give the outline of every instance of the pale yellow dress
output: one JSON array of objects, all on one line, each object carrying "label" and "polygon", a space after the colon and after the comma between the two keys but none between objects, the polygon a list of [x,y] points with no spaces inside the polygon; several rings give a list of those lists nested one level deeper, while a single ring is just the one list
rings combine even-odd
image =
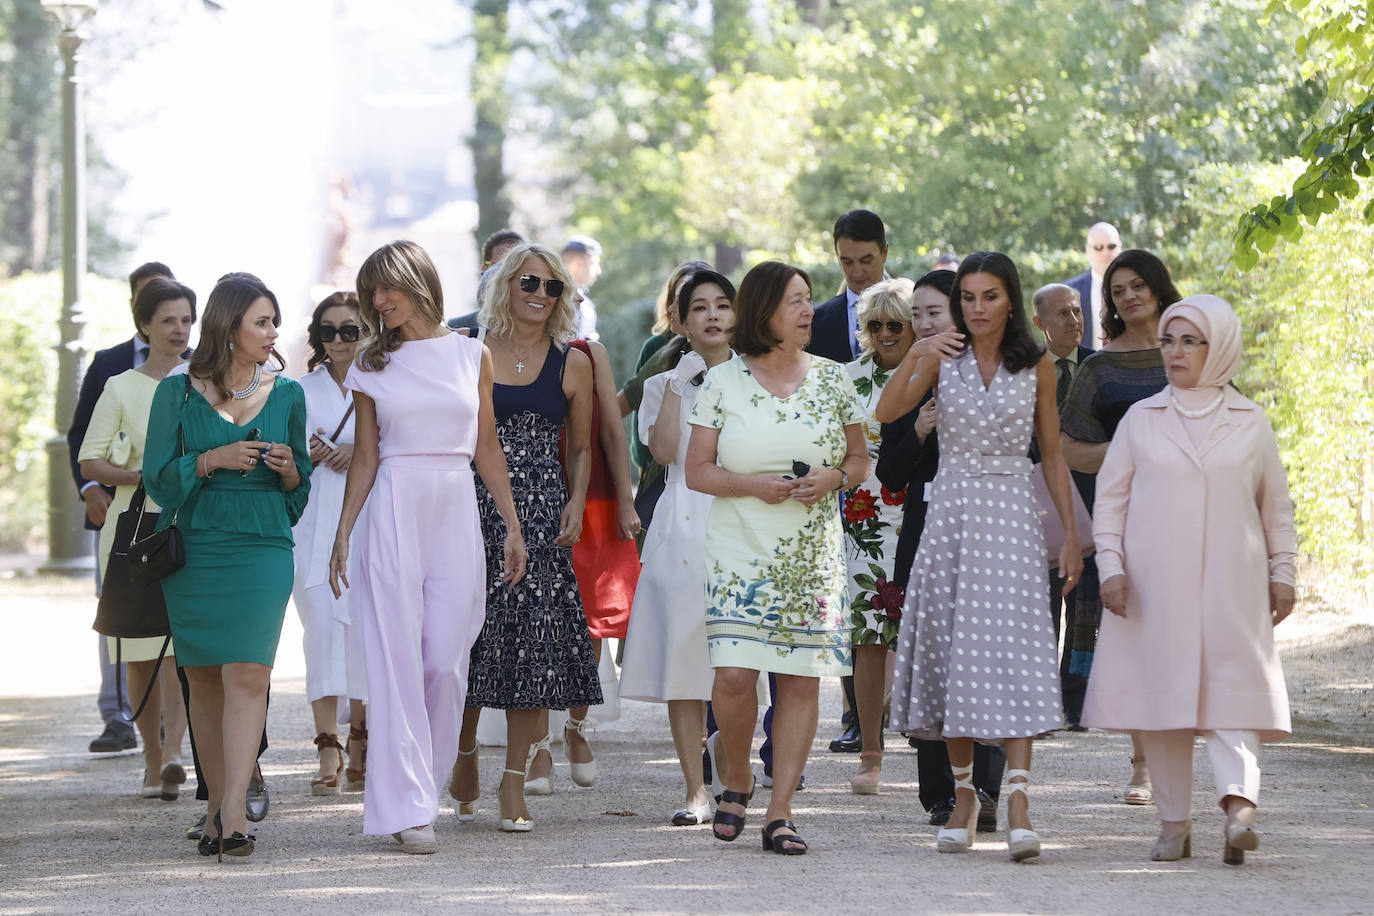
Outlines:
[{"label": "pale yellow dress", "polygon": [[[159,381],[134,368],[109,379],[96,405],[79,453],[79,460],[104,459],[125,470],[141,470],[151,404]],[[98,561],[103,582],[119,515],[129,507],[136,485],[124,485],[117,488],[100,533]],[[109,658],[118,658],[123,662],[156,660],[164,641],[163,637],[118,640],[109,636]],[[158,506],[148,499],[147,512],[158,512]],[[168,658],[174,654],[174,646],[168,646]]]}]

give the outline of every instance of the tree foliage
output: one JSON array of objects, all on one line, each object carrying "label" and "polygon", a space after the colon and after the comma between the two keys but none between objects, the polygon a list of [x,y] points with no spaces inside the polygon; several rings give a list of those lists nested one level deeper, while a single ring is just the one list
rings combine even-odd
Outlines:
[{"label": "tree foliage", "polygon": [[1293,44],[1304,74],[1325,77],[1329,94],[1323,113],[1326,118],[1303,139],[1299,153],[1307,168],[1286,188],[1275,193],[1268,202],[1251,208],[1240,219],[1234,234],[1234,258],[1240,269],[1250,269],[1282,239],[1295,243],[1304,236],[1304,223],[1314,227],[1323,217],[1363,199],[1362,220],[1374,224],[1374,199],[1361,195],[1374,171],[1371,161],[1374,156],[1374,0],[1272,0],[1268,9],[1272,15],[1288,9],[1303,17],[1306,27]]}]

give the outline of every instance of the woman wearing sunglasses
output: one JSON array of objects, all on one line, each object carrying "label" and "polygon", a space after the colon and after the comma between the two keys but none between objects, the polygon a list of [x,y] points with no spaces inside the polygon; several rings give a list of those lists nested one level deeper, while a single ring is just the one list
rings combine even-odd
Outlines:
[{"label": "woman wearing sunglasses", "polygon": [[[510,251],[490,279],[480,311],[478,337],[486,342],[494,365],[493,401],[498,439],[507,457],[512,493],[529,557],[526,575],[518,584],[502,581],[498,556],[506,527],[482,481],[478,480],[478,505],[487,553],[486,618],[471,655],[468,697],[450,791],[459,804],[459,822],[474,820],[479,789],[476,731],[482,707],[506,710],[507,746],[498,795],[502,831],[527,833],[534,826],[524,799],[525,778],[533,753],[540,710],[568,709],[575,718],[585,718],[586,707],[603,702],[596,661],[572,563],[572,546],[579,539],[588,484],[593,373],[589,358],[568,344],[578,323],[572,282],[559,257],[544,247],[528,243]],[[558,448],[566,428],[567,486]]]},{"label": "woman wearing sunglasses", "polygon": [[[842,509],[849,583],[849,612],[853,630],[855,702],[864,742],[858,773],[849,780],[855,794],[877,794],[882,762],[882,707],[892,657],[888,649],[896,644],[904,592],[893,582],[895,556],[906,490],[892,492],[882,485],[872,469],[867,479],[848,492]],[[864,409],[864,432],[872,467],[876,468],[882,428],[872,414],[885,385],[914,342],[913,313],[914,283],[899,277],[868,287],[857,304],[861,357],[846,365]]]},{"label": "woman wearing sunglasses", "polygon": [[[367,693],[361,621],[352,616],[348,592],[335,599],[328,585],[331,545],[343,503],[346,476],[352,457],[354,438],[353,394],[343,384],[356,356],[363,329],[357,295],[349,290],[329,294],[314,310],[307,334],[311,350],[307,374],[299,380],[305,397],[312,475],[312,495],[295,529],[295,579],[293,598],[303,626],[308,698],[314,718],[320,770],[311,781],[311,795],[339,795],[346,774],[349,788],[360,789],[365,775],[366,735],[365,704]],[[341,696],[350,700],[348,750],[349,766],[345,774],[344,750],[337,736],[338,706]]]}]

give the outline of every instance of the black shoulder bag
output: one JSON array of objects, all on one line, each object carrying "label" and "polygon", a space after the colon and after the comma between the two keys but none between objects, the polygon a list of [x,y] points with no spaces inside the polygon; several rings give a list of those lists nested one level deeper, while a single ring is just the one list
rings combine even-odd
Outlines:
[{"label": "black shoulder bag", "polygon": [[[184,540],[176,524],[179,508],[174,511],[172,524],[132,542],[129,548],[129,575],[133,582],[142,585],[154,585],[163,578],[185,566],[186,560]],[[186,454],[180,414],[178,420],[177,434],[182,456]],[[191,387],[189,372],[186,376],[186,391],[183,401],[183,411],[189,398]],[[143,532],[142,517],[142,505],[140,508],[139,534]]]}]

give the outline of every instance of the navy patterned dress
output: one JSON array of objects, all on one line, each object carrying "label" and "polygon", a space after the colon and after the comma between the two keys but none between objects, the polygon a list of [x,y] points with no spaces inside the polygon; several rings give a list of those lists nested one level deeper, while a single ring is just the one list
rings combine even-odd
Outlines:
[{"label": "navy patterned dress", "polygon": [[595,657],[572,563],[572,549],[554,544],[567,498],[563,468],[559,461],[559,442],[568,409],[561,382],[566,354],[552,344],[536,381],[524,386],[494,384],[493,399],[498,434],[508,465],[515,506],[529,556],[526,576],[512,588],[501,582],[506,527],[490,494],[478,475],[476,486],[487,564],[486,622],[471,652],[467,705],[503,709],[563,709],[603,702]]}]

